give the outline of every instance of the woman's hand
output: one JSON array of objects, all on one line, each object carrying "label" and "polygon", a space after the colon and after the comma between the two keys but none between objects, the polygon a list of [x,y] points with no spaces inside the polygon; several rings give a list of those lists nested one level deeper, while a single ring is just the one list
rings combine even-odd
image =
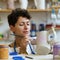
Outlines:
[{"label": "woman's hand", "polygon": [[24,53],[27,54],[26,49],[27,46],[29,42],[29,38],[27,37],[23,37],[23,38],[18,39],[20,40],[16,40],[16,44],[20,47],[20,53]]},{"label": "woman's hand", "polygon": [[29,39],[27,37],[23,37],[20,41],[20,47],[25,48],[26,48],[27,44],[29,43]]}]

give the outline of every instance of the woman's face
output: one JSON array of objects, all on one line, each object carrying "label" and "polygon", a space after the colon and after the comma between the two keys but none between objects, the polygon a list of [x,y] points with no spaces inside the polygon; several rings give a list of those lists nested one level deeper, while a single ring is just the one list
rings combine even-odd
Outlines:
[{"label": "woman's face", "polygon": [[11,29],[16,35],[25,36],[29,36],[30,34],[30,20],[24,17],[19,17],[17,22],[14,27],[13,25],[11,28]]}]

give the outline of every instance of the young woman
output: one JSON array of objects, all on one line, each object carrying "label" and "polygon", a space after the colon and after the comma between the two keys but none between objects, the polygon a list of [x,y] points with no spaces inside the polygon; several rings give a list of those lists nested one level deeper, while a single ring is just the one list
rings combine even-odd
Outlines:
[{"label": "young woman", "polygon": [[[31,17],[27,10],[18,8],[16,9],[11,12],[12,13],[8,15],[8,21],[10,29],[13,33],[14,36],[15,34],[15,42],[9,45],[9,46],[13,48],[16,53],[16,48],[20,47],[19,48],[19,53],[22,54],[29,54],[32,53],[34,54],[34,52],[33,52],[29,43],[31,42],[29,42],[30,30],[30,25],[31,27],[30,22]],[[30,50],[30,53],[29,52],[28,50],[27,52],[27,49],[31,49]],[[31,48],[26,48],[29,46]]]}]

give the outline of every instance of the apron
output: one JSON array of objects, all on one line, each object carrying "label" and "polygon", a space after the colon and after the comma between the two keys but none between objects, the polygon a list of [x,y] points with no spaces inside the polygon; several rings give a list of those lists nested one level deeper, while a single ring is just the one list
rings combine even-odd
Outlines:
[{"label": "apron", "polygon": [[[35,54],[35,53],[33,49],[31,44],[29,42],[29,46],[31,53],[31,54]],[[14,52],[18,52],[16,50],[16,42],[14,42]]]}]

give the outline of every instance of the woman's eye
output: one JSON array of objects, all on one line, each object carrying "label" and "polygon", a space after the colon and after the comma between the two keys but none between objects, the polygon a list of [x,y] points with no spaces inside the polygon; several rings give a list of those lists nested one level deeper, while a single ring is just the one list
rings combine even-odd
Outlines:
[{"label": "woman's eye", "polygon": [[30,22],[27,22],[27,25],[30,25]]},{"label": "woman's eye", "polygon": [[[25,23],[20,23],[19,26],[24,26],[25,24]],[[30,25],[30,23],[26,23],[27,24],[25,25]]]},{"label": "woman's eye", "polygon": [[27,25],[30,25],[30,23],[27,23]]},{"label": "woman's eye", "polygon": [[22,26],[25,24],[22,23],[18,25]]}]

